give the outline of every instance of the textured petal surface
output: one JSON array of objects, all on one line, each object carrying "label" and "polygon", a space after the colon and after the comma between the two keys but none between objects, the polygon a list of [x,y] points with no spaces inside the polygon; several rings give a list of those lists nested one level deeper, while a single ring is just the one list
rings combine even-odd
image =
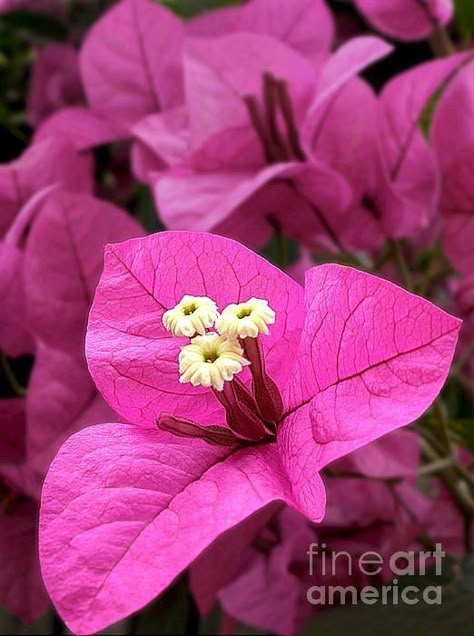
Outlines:
[{"label": "textured petal surface", "polygon": [[142,234],[141,227],[121,210],[110,204],[86,195],[55,191],[44,201],[29,235],[25,255],[25,288],[28,300],[28,322],[31,332],[51,346],[70,351],[82,351],[87,315],[103,265],[103,246],[110,241],[119,241]]},{"label": "textured petal surface", "polygon": [[352,269],[334,265],[325,265],[308,270],[306,277],[306,301],[308,311],[295,371],[287,386],[286,398],[291,410],[279,432],[279,439],[292,482],[298,477],[304,484],[309,472],[315,472],[331,461],[397,428],[413,421],[427,409],[438,394],[448,374],[461,322],[420,297],[415,296],[384,280]]},{"label": "textured petal surface", "polygon": [[178,104],[182,98],[182,89],[179,62],[182,26],[179,20],[168,10],[150,0],[123,0],[114,6],[93,26],[83,45],[80,56],[81,72],[88,100],[93,110],[125,125],[132,125],[144,116]]},{"label": "textured petal surface", "polygon": [[37,520],[38,510],[37,505],[32,502],[15,501],[11,503],[12,509],[7,512],[0,508],[0,602],[9,611],[25,622],[32,622],[46,612],[50,604],[42,581],[37,551]]},{"label": "textured petal surface", "polygon": [[89,428],[72,437],[63,447],[53,463],[43,489],[40,529],[40,552],[43,576],[49,593],[66,623],[76,633],[93,633],[141,608],[161,592],[218,536],[272,501],[286,497],[287,483],[279,475],[279,459],[274,445],[234,452],[211,446],[198,440],[182,440],[157,430],[147,430],[127,425],[109,424]]},{"label": "textured petal surface", "polygon": [[179,349],[187,340],[173,337],[162,326],[163,311],[175,306],[185,294],[211,297],[222,310],[227,304],[246,300],[252,297],[265,298],[276,313],[276,323],[272,325],[270,335],[263,338],[267,369],[275,381],[282,383],[293,363],[292,352],[298,340],[302,321],[301,312],[296,310],[303,298],[302,288],[285,274],[246,248],[231,240],[211,235],[183,232],[164,232],[144,238],[106,247],[105,268],[91,309],[86,346],[89,367],[97,386],[112,408],[128,421],[154,427],[157,416],[163,411],[189,417],[204,424],[219,424],[223,417],[223,409],[208,389],[179,384],[178,359]]},{"label": "textured petal surface", "polygon": [[453,15],[454,9],[452,0],[354,0],[357,7],[374,27],[389,36],[402,40],[418,40],[428,37],[436,25],[443,25],[449,22]]}]

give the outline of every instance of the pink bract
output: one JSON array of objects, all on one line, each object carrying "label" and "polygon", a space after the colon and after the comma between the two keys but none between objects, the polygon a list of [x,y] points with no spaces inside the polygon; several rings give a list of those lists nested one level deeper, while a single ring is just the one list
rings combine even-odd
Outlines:
[{"label": "pink bract", "polygon": [[86,194],[64,192],[59,190],[50,194],[43,202],[28,237],[24,266],[25,293],[28,299],[26,319],[30,330],[39,340],[52,347],[61,350],[77,352],[83,358],[84,335],[87,317],[96,285],[103,268],[103,246],[110,241],[119,241],[143,234],[140,226],[123,211],[112,205]]},{"label": "pink bract", "polygon": [[[186,108],[181,128],[188,131],[184,136],[175,122],[149,121],[150,128],[158,128],[154,135],[139,133],[140,142],[160,158],[169,157],[169,134],[178,137],[180,151],[167,171],[148,162],[157,205],[165,224],[172,229],[187,229],[213,231],[245,241],[252,236],[252,245],[262,246],[276,225],[288,235],[313,247],[317,243],[339,245],[339,236],[350,221],[346,213],[351,200],[351,186],[342,175],[323,163],[307,143],[313,124],[344,83],[365,67],[390,51],[388,44],[375,38],[360,38],[339,49],[326,62],[315,65],[286,45],[266,35],[238,32],[221,38],[190,39],[186,42],[184,64]],[[273,141],[260,134],[254,113],[259,109],[262,120],[264,96],[271,93],[280,106],[274,102],[274,118],[280,120],[280,128]],[[282,125],[280,109],[288,114],[286,124]],[[168,134],[164,145],[160,133],[165,126]],[[249,223],[254,227],[252,232],[242,231]],[[290,207],[294,211],[290,216],[286,212]]]},{"label": "pink bract", "polygon": [[93,111],[108,118],[114,123],[128,127],[146,115],[179,105],[183,97],[180,65],[181,43],[183,27],[179,19],[169,10],[150,0],[121,0],[106,13],[91,29],[85,40],[80,53],[81,74],[89,104]]},{"label": "pink bract", "polygon": [[47,187],[57,185],[74,192],[81,191],[89,192],[92,188],[92,179],[90,157],[79,155],[67,141],[56,139],[47,139],[31,146],[16,160],[0,167],[0,238],[4,235],[17,215],[33,196],[39,193]]},{"label": "pink bract", "polygon": [[453,16],[454,8],[452,0],[355,0],[356,6],[372,25],[378,30],[387,35],[403,41],[420,40],[428,37],[436,26],[447,24]]},{"label": "pink bract", "polygon": [[259,33],[269,35],[287,44],[313,61],[319,61],[328,54],[334,35],[334,23],[331,13],[323,0],[294,0],[283,2],[279,0],[253,0],[241,6],[230,7],[206,13],[191,20],[187,26],[187,32],[192,35],[214,37],[233,32],[243,31]]},{"label": "pink bract", "polygon": [[[319,471],[331,461],[419,417],[436,397],[447,375],[461,321],[388,282],[349,268],[329,264],[308,271],[305,290],[279,270],[238,243],[212,235],[182,232],[167,232],[107,247],[104,270],[91,311],[86,346],[89,367],[96,384],[113,409],[131,424],[103,424],[83,430],[66,442],[52,464],[43,488],[40,540],[43,579],[59,612],[73,630],[79,633],[95,632],[145,605],[168,586],[215,539],[270,503],[284,502],[317,522],[324,516],[325,494]],[[177,356],[186,339],[169,337],[161,322],[163,312],[177,303],[185,293],[211,296],[220,306],[254,296],[267,299],[277,314],[269,336],[262,338],[267,370],[281,389],[285,409],[273,441],[250,445],[216,446],[202,440],[179,437],[155,427],[161,413],[187,417],[200,424],[226,424],[223,408],[208,390],[179,383]],[[248,370],[241,379],[250,384]]]},{"label": "pink bract", "polygon": [[36,51],[36,58],[33,65],[27,102],[27,109],[30,122],[34,127],[38,126],[43,120],[56,111],[64,107],[81,104],[84,100],[80,77],[77,53],[72,46],[64,44],[53,44]]}]

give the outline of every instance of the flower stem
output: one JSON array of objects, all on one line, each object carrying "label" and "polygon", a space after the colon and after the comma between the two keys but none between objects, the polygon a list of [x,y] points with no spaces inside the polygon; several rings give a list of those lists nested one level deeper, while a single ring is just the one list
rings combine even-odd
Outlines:
[{"label": "flower stem", "polygon": [[439,24],[435,26],[429,39],[431,49],[435,57],[444,57],[453,54],[456,50],[447,30],[443,25]]},{"label": "flower stem", "polygon": [[[451,493],[456,501],[459,507],[464,514],[466,518],[472,519],[474,512],[474,500],[463,482],[457,478],[449,466],[439,472],[440,478]],[[424,456],[429,463],[439,461],[441,458],[425,439],[421,438],[422,451]]]},{"label": "flower stem", "polygon": [[403,247],[399,239],[393,239],[391,243],[393,250],[393,255],[396,266],[401,278],[404,285],[409,291],[413,291],[413,286],[409,269],[407,264],[405,258],[403,251]]}]

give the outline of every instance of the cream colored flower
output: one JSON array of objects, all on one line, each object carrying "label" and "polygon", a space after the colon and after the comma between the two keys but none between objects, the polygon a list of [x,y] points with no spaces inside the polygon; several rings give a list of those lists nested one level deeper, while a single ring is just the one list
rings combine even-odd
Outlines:
[{"label": "cream colored flower", "polygon": [[193,338],[190,344],[183,347],[179,355],[180,383],[190,383],[194,386],[212,387],[220,391],[223,390],[224,382],[232,380],[233,376],[239,373],[243,367],[250,364],[248,360],[243,357],[243,350],[237,342],[224,336],[220,336],[216,333],[210,333]]},{"label": "cream colored flower", "polygon": [[216,321],[216,328],[219,333],[227,335],[228,337],[255,338],[261,333],[265,334],[269,334],[268,325],[274,324],[275,320],[275,312],[268,306],[268,301],[251,297],[247,302],[236,304],[231,304],[226,307]]},{"label": "cream colored flower", "polygon": [[197,334],[204,335],[207,329],[213,326],[218,315],[217,305],[213,300],[207,297],[197,297],[185,295],[179,303],[173,308],[165,312],[162,318],[164,327],[175,336],[183,336],[191,338]]}]

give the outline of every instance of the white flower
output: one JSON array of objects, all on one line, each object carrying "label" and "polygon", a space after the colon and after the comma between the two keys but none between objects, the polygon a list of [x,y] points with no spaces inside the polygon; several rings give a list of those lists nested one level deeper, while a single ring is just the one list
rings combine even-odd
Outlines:
[{"label": "white flower", "polygon": [[183,336],[191,338],[197,334],[204,335],[207,329],[213,326],[218,316],[218,312],[216,303],[208,297],[197,297],[185,295],[179,303],[174,308],[169,310],[164,313],[162,318],[164,327],[175,336]]},{"label": "white flower", "polygon": [[224,334],[231,338],[236,337],[245,338],[249,337],[256,338],[260,333],[269,334],[268,325],[274,324],[275,320],[275,313],[269,306],[267,300],[251,298],[246,302],[237,304],[231,304],[226,307],[216,321],[216,329],[220,334]]},{"label": "white flower", "polygon": [[251,364],[243,355],[243,349],[237,342],[224,336],[220,336],[216,333],[209,333],[205,335],[193,338],[190,344],[183,347],[179,355],[180,383],[190,383],[194,386],[212,387],[220,391],[223,390],[224,382],[232,380],[234,375],[238,374],[244,366]]}]

